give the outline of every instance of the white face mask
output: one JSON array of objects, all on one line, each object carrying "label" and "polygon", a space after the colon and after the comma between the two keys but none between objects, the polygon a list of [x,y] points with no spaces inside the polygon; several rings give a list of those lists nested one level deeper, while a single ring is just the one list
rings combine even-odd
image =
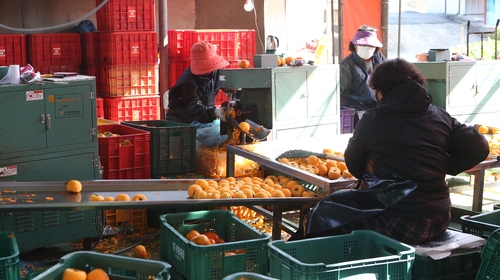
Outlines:
[{"label": "white face mask", "polygon": [[375,47],[367,46],[357,46],[357,55],[365,60],[367,60],[372,57],[374,52],[376,48]]}]

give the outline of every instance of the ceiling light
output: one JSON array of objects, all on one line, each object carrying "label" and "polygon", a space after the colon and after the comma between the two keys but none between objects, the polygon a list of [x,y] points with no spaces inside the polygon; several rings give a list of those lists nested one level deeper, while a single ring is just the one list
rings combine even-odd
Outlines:
[{"label": "ceiling light", "polygon": [[252,0],[246,0],[245,5],[244,3],[244,7],[245,11],[249,12],[253,10],[254,9],[254,5]]}]

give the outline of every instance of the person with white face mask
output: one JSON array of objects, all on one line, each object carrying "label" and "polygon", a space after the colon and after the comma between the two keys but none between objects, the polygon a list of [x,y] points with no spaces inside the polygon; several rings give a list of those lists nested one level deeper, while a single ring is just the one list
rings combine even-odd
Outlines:
[{"label": "person with white face mask", "polygon": [[376,66],[386,60],[385,56],[379,51],[383,46],[377,36],[376,29],[367,25],[363,25],[357,31],[354,38],[349,44],[350,54],[340,62],[340,92],[341,96],[340,100],[342,106],[353,108],[359,113],[355,115],[355,125],[364,112],[377,106],[377,100],[373,91],[368,85],[370,75]]}]

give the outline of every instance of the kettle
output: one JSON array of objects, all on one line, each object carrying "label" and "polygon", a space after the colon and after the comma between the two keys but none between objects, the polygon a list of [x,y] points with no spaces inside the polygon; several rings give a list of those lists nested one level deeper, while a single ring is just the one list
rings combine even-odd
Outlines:
[{"label": "kettle", "polygon": [[275,54],[276,51],[279,46],[279,40],[276,36],[270,35],[268,35],[266,41],[266,54]]}]

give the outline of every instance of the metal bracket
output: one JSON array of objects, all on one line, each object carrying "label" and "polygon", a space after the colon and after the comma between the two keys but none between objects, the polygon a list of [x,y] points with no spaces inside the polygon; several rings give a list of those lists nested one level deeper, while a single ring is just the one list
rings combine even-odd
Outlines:
[{"label": "metal bracket", "polygon": [[89,94],[89,99],[91,100],[96,98],[95,93],[94,91],[90,91]]},{"label": "metal bracket", "polygon": [[91,127],[93,128],[90,128],[90,135],[92,136],[96,136],[97,134],[97,129],[95,127]]}]

